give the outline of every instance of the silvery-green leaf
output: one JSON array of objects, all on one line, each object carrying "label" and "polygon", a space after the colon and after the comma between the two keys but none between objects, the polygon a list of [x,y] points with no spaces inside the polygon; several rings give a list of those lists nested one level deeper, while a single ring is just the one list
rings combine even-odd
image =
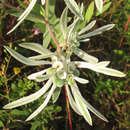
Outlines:
[{"label": "silvery-green leaf", "polygon": [[90,63],[78,61],[74,61],[74,64],[79,68],[85,68],[93,70],[95,66],[95,65]]},{"label": "silvery-green leaf", "polygon": [[107,31],[111,29],[116,25],[114,24],[107,24],[109,25],[105,25],[99,28],[94,30],[94,32],[100,32],[101,31],[102,32]]},{"label": "silvery-green leaf", "polygon": [[50,54],[46,54],[34,56],[28,57],[30,59],[35,60],[39,60],[49,58],[53,57],[55,54],[53,53],[48,53]]},{"label": "silvery-green leaf", "polygon": [[87,108],[97,116],[101,119],[107,122],[109,121],[98,111],[84,99],[79,90],[78,86],[75,84],[75,89],[78,94],[78,95],[82,100],[84,103],[85,105],[86,103]]},{"label": "silvery-green leaf", "polygon": [[78,18],[74,20],[72,24],[68,27],[68,37],[67,41],[71,41],[71,39],[75,32],[77,23],[78,23],[79,19]]},{"label": "silvery-green leaf", "polygon": [[60,21],[60,27],[64,37],[64,40],[66,40],[67,30],[67,18],[68,8],[65,8],[61,16]]},{"label": "silvery-green leaf", "polygon": [[51,62],[46,61],[42,60],[38,61],[36,60],[32,60],[23,56],[12,49],[7,46],[4,46],[9,53],[16,59],[24,64],[32,66],[43,65],[47,64],[51,64]]},{"label": "silvery-green leaf", "polygon": [[89,81],[85,79],[77,77],[78,76],[74,76],[74,79],[78,82],[82,84],[86,84],[90,82]]},{"label": "silvery-green leaf", "polygon": [[75,54],[82,59],[93,64],[96,64],[98,61],[99,60],[95,57],[90,55],[78,48],[74,49],[74,54]]},{"label": "silvery-green leaf", "polygon": [[[123,73],[117,70],[105,67],[96,67],[97,64],[95,64],[95,65],[90,63],[84,62],[75,61],[74,63],[76,63],[74,64],[78,66],[76,67],[83,68],[87,68],[96,72],[108,75],[118,77],[124,77],[127,76]],[[108,64],[108,63],[109,62],[105,63]]]},{"label": "silvery-green leaf", "polygon": [[102,67],[100,68],[108,66],[110,63],[110,61],[103,61],[98,63],[94,66],[97,67]]},{"label": "silvery-green leaf", "polygon": [[88,109],[101,119],[107,122],[109,121],[98,111],[91,105],[84,99],[84,103],[85,103]]},{"label": "silvery-green leaf", "polygon": [[19,22],[6,34],[9,34],[15,30],[23,21],[28,15],[31,11],[35,4],[36,4],[37,0],[32,0],[29,5],[23,13],[18,19]]},{"label": "silvery-green leaf", "polygon": [[45,75],[37,76],[34,80],[38,82],[42,82],[50,78],[52,75],[47,74]]},{"label": "silvery-green leaf", "polygon": [[105,6],[104,4],[102,12],[97,11],[95,16],[98,16],[102,14],[108,10],[112,3],[112,1],[108,1],[108,3],[106,0]]},{"label": "silvery-green leaf", "polygon": [[91,40],[88,38],[86,39],[78,40],[78,42],[87,42]]},{"label": "silvery-green leaf", "polygon": [[97,8],[99,12],[102,12],[103,6],[103,0],[95,0],[95,3]]},{"label": "silvery-green leaf", "polygon": [[75,1],[76,0],[64,0],[67,6],[72,12],[73,14],[74,12],[74,16],[75,15],[79,18],[83,20],[83,17],[81,13],[80,9]]},{"label": "silvery-green leaf", "polygon": [[33,118],[41,112],[48,103],[56,87],[54,84],[53,85],[48,94],[45,100],[42,105],[31,114],[26,120],[27,121],[31,120]]},{"label": "silvery-green leaf", "polygon": [[20,20],[25,18],[31,11],[35,4],[36,4],[37,0],[31,0],[31,1],[27,8],[26,9],[18,19],[19,22]]},{"label": "silvery-green leaf", "polygon": [[82,14],[84,10],[84,6],[82,2],[81,4],[81,8],[80,6],[81,15]]},{"label": "silvery-green leaf", "polygon": [[96,20],[94,20],[91,22],[78,33],[78,35],[80,35],[86,32],[87,31],[88,31],[96,24]]},{"label": "silvery-green leaf", "polygon": [[45,4],[45,0],[41,0],[41,4],[44,5]]},{"label": "silvery-green leaf", "polygon": [[20,106],[27,104],[36,100],[40,97],[48,90],[52,83],[52,81],[50,78],[45,85],[39,90],[35,93],[25,97],[19,99],[8,104],[3,107],[5,109],[10,109]]},{"label": "silvery-green leaf", "polygon": [[50,68],[46,69],[45,69],[39,72],[34,73],[28,76],[27,78],[31,80],[33,80],[38,76],[40,76],[47,72],[49,69]]},{"label": "silvery-green leaf", "polygon": [[68,86],[66,88],[68,96],[69,102],[72,108],[78,115],[82,115],[79,110],[78,111],[77,105],[74,100],[71,94]]},{"label": "silvery-green leaf", "polygon": [[79,39],[81,39],[84,38],[82,39],[90,37],[97,35],[102,34],[102,32],[112,29],[115,25],[113,24],[109,24],[104,26],[103,26],[97,29],[96,29],[93,31],[83,35],[79,36]]},{"label": "silvery-green leaf", "polygon": [[127,75],[117,70],[110,68],[104,67],[100,68],[102,67],[97,68],[95,67],[96,68],[95,71],[101,73],[112,76],[119,77],[125,77]]},{"label": "silvery-green leaf", "polygon": [[88,110],[86,106],[82,100],[82,99],[77,92],[76,88],[74,87],[76,86],[71,85],[71,89],[76,102],[78,108],[80,112],[85,119],[89,124],[90,125],[92,125],[92,119]]},{"label": "silvery-green leaf", "polygon": [[28,43],[22,43],[18,45],[24,48],[29,49],[44,55],[46,54],[50,54],[51,52],[47,49],[45,48],[41,45],[37,43],[32,43],[26,42]]},{"label": "silvery-green leaf", "polygon": [[60,87],[57,87],[54,92],[52,96],[53,103],[55,103],[58,99],[60,95],[61,89]]},{"label": "silvery-green leaf", "polygon": [[91,32],[83,35],[78,36],[78,39],[84,39],[97,35],[102,34],[101,30],[100,32],[94,31]]}]

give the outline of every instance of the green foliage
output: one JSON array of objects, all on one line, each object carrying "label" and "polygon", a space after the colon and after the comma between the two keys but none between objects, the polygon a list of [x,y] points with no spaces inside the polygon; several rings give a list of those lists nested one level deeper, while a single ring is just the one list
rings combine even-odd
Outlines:
[{"label": "green foliage", "polygon": [[[130,93],[128,88],[129,80],[129,63],[130,59],[128,54],[129,52],[128,47],[130,42],[129,33],[129,27],[127,32],[124,32],[125,25],[128,18],[129,6],[129,1],[127,0],[118,4],[122,0],[114,1],[106,0],[104,5],[102,9],[102,0],[100,0],[96,4],[98,11],[95,12],[94,7],[94,1],[90,2],[87,9],[83,10],[75,2],[70,0],[65,0],[66,4],[69,4],[68,8],[72,11],[73,14],[82,20],[85,15],[84,21],[76,21],[76,17],[70,18],[72,14],[68,14],[69,17],[67,19],[67,11],[62,19],[57,18],[55,14],[55,4],[56,0],[50,0],[49,11],[49,23],[52,31],[60,44],[69,39],[73,45],[74,44],[73,48],[78,57],[89,62],[98,62],[97,67],[104,66],[109,62],[99,62],[93,56],[89,55],[80,50],[76,51],[76,48],[80,46],[80,41],[84,49],[82,42],[87,43],[89,51],[95,43],[95,48],[99,47],[99,49],[106,48],[101,52],[104,56],[99,56],[100,59],[106,58],[113,61],[110,66],[116,67],[127,72],[127,77],[123,80],[112,78],[111,79],[107,76],[103,77],[102,75],[93,73],[88,71],[84,76],[92,79],[93,84],[90,83],[91,86],[87,88],[86,92],[91,96],[90,101],[95,104],[97,103],[103,104],[101,112],[105,110],[105,114],[110,120],[112,116],[112,121],[116,122],[120,126],[114,126],[110,129],[121,129],[129,127],[129,118],[128,113],[130,112],[126,109],[129,103],[128,97]],[[11,110],[0,110],[0,127],[5,128],[15,129],[19,128],[24,129],[29,127],[32,130],[39,129],[37,130],[48,129],[57,129],[53,122],[56,122],[55,118],[57,113],[61,111],[61,107],[53,104],[50,100],[48,107],[47,105],[42,112],[30,122],[23,122],[36,108],[40,106],[47,96],[48,92],[42,97],[33,103]],[[5,55],[2,65],[6,65],[5,66],[4,70],[1,66],[0,75],[0,93],[2,106],[6,104],[15,100],[33,93],[41,89],[41,83],[37,83],[33,81],[28,80],[26,76],[30,70],[24,71],[24,67],[20,67],[21,71],[22,70],[20,74],[13,74],[12,71],[16,64],[12,64],[12,58],[10,62],[10,57],[6,51]],[[43,48],[53,47],[57,48],[48,31],[48,30],[43,21],[46,17],[45,10],[44,6],[38,3],[36,3],[34,7],[30,13],[25,19],[31,22],[28,23],[24,22],[18,30],[29,26],[31,30],[35,28],[40,30],[43,34],[42,38]],[[91,118],[87,112],[87,109],[84,107],[85,103],[89,106],[88,109],[105,121],[105,117],[89,104],[82,98],[75,88],[74,93],[74,98],[69,92],[71,99],[72,103],[77,103],[81,109],[80,113],[75,106],[76,105],[72,105],[75,112],[79,114],[83,114],[85,119],[92,125]],[[4,27],[4,19],[7,14],[10,14],[14,16],[19,17],[27,6],[22,0],[18,0],[18,4],[23,8],[14,8],[7,10],[5,15],[4,9],[0,5],[0,34],[2,34]],[[87,31],[93,27],[95,28],[103,22],[107,22],[105,21],[116,24],[115,30],[101,35],[101,39],[94,37],[97,40],[92,40],[91,39],[92,43],[90,43],[89,38],[105,31],[110,28],[109,27],[100,28],[95,31],[86,34]],[[32,63],[36,65],[37,61],[50,57],[55,54],[44,55],[43,57],[43,52],[46,53],[46,52],[37,50],[36,52],[42,52],[37,57],[33,56],[26,59],[17,53],[16,52],[14,57],[18,57],[22,58],[21,62],[28,62],[28,64]],[[60,87],[55,89],[55,90],[52,96],[53,103],[57,101],[61,91],[61,87],[67,82],[56,77],[55,84]],[[45,80],[50,76],[49,74],[45,77],[42,75],[34,78],[38,82],[42,81],[44,85]],[[73,65],[71,69],[73,75],[79,77],[80,73]],[[119,50],[117,46],[122,36],[125,37],[123,44],[121,49]],[[88,81],[82,78],[76,79],[80,83],[88,83]],[[82,34],[79,38],[87,38],[89,39],[75,39],[78,41],[73,41],[76,37],[77,33]],[[30,32],[22,31],[22,36],[28,36],[29,33]],[[97,20],[97,23],[95,27],[94,26],[96,21],[89,22],[93,19],[94,16]],[[13,50],[6,47],[10,53],[14,53]],[[64,56],[66,56],[65,52],[66,52],[68,48],[64,48]],[[35,50],[39,48],[34,46],[31,50]],[[28,52],[25,50],[25,54],[27,52],[27,56],[30,56]],[[68,34],[67,29],[69,30],[69,38],[67,38]],[[35,36],[33,36],[31,40],[35,40]],[[15,34],[15,37],[19,36],[19,34]],[[30,49],[25,44],[25,48]],[[37,70],[41,69],[41,67],[37,67]],[[74,50],[71,50],[71,56]],[[89,26],[85,25],[90,22]],[[98,120],[96,123],[99,127]],[[85,89],[81,91],[83,94]],[[0,0],[5,3],[5,0]],[[94,90],[91,90],[93,85]],[[106,129],[107,125],[103,127]],[[83,17],[81,13],[83,11]],[[30,40],[29,36],[27,40]],[[80,56],[79,52],[82,53]],[[95,51],[95,56],[97,53]],[[71,44],[67,45],[70,46]],[[94,71],[98,72],[97,70]]]}]

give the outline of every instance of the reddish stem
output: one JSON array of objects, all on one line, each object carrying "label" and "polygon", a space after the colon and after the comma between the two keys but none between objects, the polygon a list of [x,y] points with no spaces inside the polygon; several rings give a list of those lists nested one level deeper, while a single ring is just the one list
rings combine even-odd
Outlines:
[{"label": "reddish stem", "polygon": [[69,104],[68,96],[66,88],[68,86],[64,86],[65,92],[66,102],[68,115],[69,124],[70,130],[72,130],[72,126],[71,115]]},{"label": "reddish stem", "polygon": [[[129,16],[125,26],[124,31],[125,33],[127,31],[129,23],[130,23],[130,14]],[[124,39],[124,38],[123,36],[120,40],[120,42],[118,48],[120,49],[122,45],[122,43]]]}]

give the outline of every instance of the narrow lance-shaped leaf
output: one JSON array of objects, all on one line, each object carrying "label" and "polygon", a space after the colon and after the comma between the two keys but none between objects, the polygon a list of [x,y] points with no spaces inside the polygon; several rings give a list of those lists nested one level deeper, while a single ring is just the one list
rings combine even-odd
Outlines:
[{"label": "narrow lance-shaped leaf", "polygon": [[80,35],[86,32],[87,31],[88,31],[96,24],[96,20],[94,20],[91,22],[77,34]]},{"label": "narrow lance-shaped leaf", "polygon": [[98,111],[84,99],[81,94],[77,85],[75,85],[76,89],[77,92],[79,97],[81,98],[84,103],[85,105],[86,103],[87,108],[97,116],[101,119],[107,122],[109,121]]},{"label": "narrow lance-shaped leaf", "polygon": [[64,0],[67,6],[72,12],[73,14],[74,12],[74,16],[75,15],[79,18],[83,20],[83,17],[79,8],[76,2],[74,1],[76,0]]},{"label": "narrow lance-shaped leaf", "polygon": [[78,77],[74,76],[74,79],[78,82],[84,84],[89,83],[89,81],[85,79]]},{"label": "narrow lance-shaped leaf", "polygon": [[23,13],[19,18],[18,20],[19,22],[6,34],[9,34],[15,30],[23,21],[28,15],[31,11],[37,1],[38,0],[32,0],[28,7],[26,9]]},{"label": "narrow lance-shaped leaf", "polygon": [[56,87],[54,84],[53,85],[47,96],[47,97],[41,106],[32,113],[26,120],[27,121],[31,120],[33,118],[41,112],[48,103]]},{"label": "narrow lance-shaped leaf", "polygon": [[103,0],[95,0],[95,3],[97,8],[99,12],[102,12],[103,6]]},{"label": "narrow lance-shaped leaf", "polygon": [[31,11],[35,4],[36,4],[37,0],[31,0],[31,1],[27,8],[26,9],[18,19],[18,21],[23,20],[24,20],[24,19]]},{"label": "narrow lance-shaped leaf", "polygon": [[90,55],[78,48],[77,48],[73,50],[75,51],[74,52],[77,56],[86,61],[94,64],[98,62],[98,59],[95,57]]},{"label": "narrow lance-shaped leaf", "polygon": [[26,42],[28,43],[22,43],[18,45],[24,48],[32,50],[41,54],[45,54],[43,55],[47,54],[50,54],[51,52],[47,49],[45,48],[41,45],[37,43],[32,43]]},{"label": "narrow lance-shaped leaf", "polygon": [[82,100],[79,96],[75,87],[73,83],[71,86],[71,89],[74,97],[79,110],[80,111],[82,115],[89,124],[90,125],[92,125],[92,119],[88,110],[85,104],[84,105],[84,101],[83,103]]},{"label": "narrow lance-shaped leaf", "polygon": [[111,3],[110,1],[106,3],[103,7],[103,8],[102,12],[97,11],[96,14],[96,16],[98,16],[102,14],[108,10],[112,3],[112,1]]},{"label": "narrow lance-shaped leaf", "polygon": [[110,63],[110,61],[103,61],[98,63],[94,66],[97,67],[102,67],[100,68],[108,66]]},{"label": "narrow lance-shaped leaf", "polygon": [[78,23],[79,19],[77,19],[79,18],[75,19],[73,23],[68,27],[68,34],[67,41],[71,41],[72,37],[75,32],[76,28],[76,26]]},{"label": "narrow lance-shaped leaf", "polygon": [[46,54],[34,56],[28,57],[30,59],[35,60],[39,60],[49,58],[53,57],[55,54],[53,53],[48,53],[50,54]]},{"label": "narrow lance-shaped leaf", "polygon": [[89,6],[86,12],[85,17],[85,21],[88,23],[91,19],[94,13],[94,2],[92,1]]},{"label": "narrow lance-shaped leaf", "polygon": [[9,53],[16,59],[22,63],[27,65],[34,66],[40,65],[51,64],[51,62],[46,61],[42,60],[38,61],[34,60],[32,60],[23,56],[12,49],[7,46],[4,46]]},{"label": "narrow lance-shaped leaf", "polygon": [[74,100],[71,94],[68,86],[66,88],[68,96],[69,102],[72,108],[78,115],[82,115],[78,109],[77,105]]},{"label": "narrow lance-shaped leaf", "polygon": [[66,37],[67,33],[66,35],[67,31],[67,18],[68,8],[65,8],[61,16],[60,21],[60,27],[64,37],[64,40],[66,40]]},{"label": "narrow lance-shaped leaf", "polygon": [[116,24],[109,24],[104,26],[103,26],[97,29],[96,29],[93,31],[83,35],[79,36],[79,39],[91,37],[97,35],[102,34],[102,32],[112,29],[115,25]]},{"label": "narrow lance-shaped leaf", "polygon": [[61,87],[57,87],[54,92],[52,96],[53,103],[55,103],[58,99],[60,95],[61,91]]},{"label": "narrow lance-shaped leaf", "polygon": [[45,69],[39,72],[34,73],[29,75],[27,78],[31,80],[33,80],[38,76],[40,76],[47,72],[50,68],[46,69]]},{"label": "narrow lance-shaped leaf", "polygon": [[[83,68],[87,68],[96,72],[97,72],[108,75],[118,77],[123,77],[127,76],[123,73],[117,70],[105,67],[101,66],[103,67],[97,66],[98,65],[99,65],[100,61],[98,64],[96,64],[95,65],[90,63],[84,62],[75,61],[74,63],[76,63],[74,64],[78,66],[76,67]],[[108,64],[110,62],[106,62],[104,65],[104,66]]]},{"label": "narrow lance-shaped leaf", "polygon": [[27,104],[36,100],[40,97],[48,90],[52,83],[52,79],[49,79],[45,85],[38,91],[35,93],[25,97],[19,99],[8,104],[3,107],[5,109],[10,109],[20,106]]},{"label": "narrow lance-shaped leaf", "polygon": [[127,75],[117,70],[111,68],[103,67],[99,68],[101,67],[97,68],[96,67],[95,71],[101,73],[112,76],[119,77],[125,77]]}]

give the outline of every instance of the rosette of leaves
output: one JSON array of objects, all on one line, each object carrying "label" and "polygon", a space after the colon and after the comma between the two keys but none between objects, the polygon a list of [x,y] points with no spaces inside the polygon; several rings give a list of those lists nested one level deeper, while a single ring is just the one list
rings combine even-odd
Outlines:
[{"label": "rosette of leaves", "polygon": [[[64,44],[69,44],[69,46],[77,46],[77,48],[80,44],[80,42],[87,42],[91,39],[89,38],[100,34],[101,34],[106,31],[110,30],[111,29],[116,25],[113,24],[108,24],[96,29],[92,31],[90,31],[94,26],[96,24],[96,20],[91,21],[91,22],[82,29],[80,31],[79,28],[81,23],[81,19],[79,17],[75,17],[73,21],[69,26],[67,22],[69,18],[67,16],[68,12],[68,8],[66,7],[63,12],[60,19],[60,26],[62,34],[62,36],[61,36],[63,40],[61,41],[65,41]],[[80,10],[80,14],[82,15],[84,7],[83,8],[83,4],[81,4]],[[88,32],[89,31],[91,32]]]},{"label": "rosette of leaves", "polygon": [[[73,110],[78,114],[84,117],[85,120],[91,125],[92,125],[92,120],[89,111],[93,112],[97,116],[105,121],[107,121],[107,119],[84,99],[81,94],[76,83],[77,82],[84,84],[88,83],[89,81],[85,79],[79,77],[80,74],[77,68],[85,68],[101,73],[113,76],[122,77],[126,76],[122,72],[109,68],[105,67],[109,64],[109,61],[98,62],[98,59],[85,53],[82,53],[83,57],[82,59],[86,61],[85,62],[81,61],[71,61],[71,57],[67,53],[64,57],[64,51],[62,57],[58,57],[57,53],[56,52],[52,52],[47,49],[43,48],[44,47],[39,44],[33,43],[21,43],[20,46],[34,51],[39,53],[39,55],[28,57],[28,58],[23,56],[9,47],[5,46],[6,50],[16,59],[21,62],[27,65],[33,66],[42,65],[48,64],[52,66],[39,72],[34,73],[28,76],[28,79],[37,81],[38,82],[42,82],[47,80],[46,84],[39,90],[33,94],[30,95],[17,100],[8,104],[4,106],[4,109],[10,109],[18,107],[27,104],[36,100],[42,96],[46,97],[43,103],[43,104],[34,111],[26,120],[27,121],[31,120],[33,118],[41,112],[45,107],[51,98],[51,96],[54,104],[57,100],[60,94],[61,88],[64,86],[66,86],[69,102]],[[52,61],[43,60],[48,58],[52,59],[50,60]]]}]

